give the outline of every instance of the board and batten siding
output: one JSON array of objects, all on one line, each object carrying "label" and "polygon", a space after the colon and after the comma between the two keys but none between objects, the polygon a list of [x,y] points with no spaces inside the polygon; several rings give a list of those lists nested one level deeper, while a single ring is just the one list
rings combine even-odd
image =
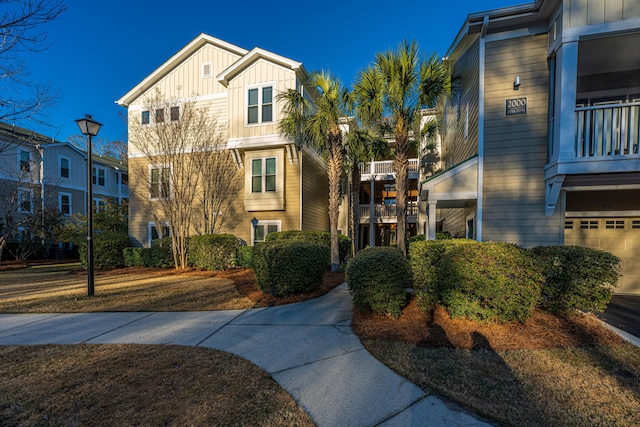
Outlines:
[{"label": "board and batten siding", "polygon": [[[544,167],[546,163],[548,108],[548,94],[547,35],[543,34],[486,43],[485,72],[485,110],[483,206],[483,240],[505,241],[527,247],[562,243],[562,216],[558,208],[552,217],[545,217],[545,190]],[[527,114],[506,116],[506,99],[527,97]],[[514,90],[513,81],[518,74],[521,80],[520,90]]]},{"label": "board and batten siding", "polygon": [[565,2],[566,16],[569,16],[565,23],[566,27],[579,27],[631,19],[640,17],[640,0],[569,0]]},{"label": "board and batten siding", "polygon": [[312,230],[329,231],[328,199],[328,178],[324,162],[315,155],[304,151],[300,153],[302,160],[303,184],[302,211],[302,230]]},{"label": "board and batten siding", "polygon": [[[246,68],[229,82],[228,92],[229,124],[230,138],[245,138],[258,137],[279,134],[278,120],[282,106],[276,100],[277,94],[296,87],[297,80],[295,72],[263,59],[258,59]],[[247,92],[250,87],[257,87],[269,84],[273,83],[273,121],[268,123],[247,125]]]}]

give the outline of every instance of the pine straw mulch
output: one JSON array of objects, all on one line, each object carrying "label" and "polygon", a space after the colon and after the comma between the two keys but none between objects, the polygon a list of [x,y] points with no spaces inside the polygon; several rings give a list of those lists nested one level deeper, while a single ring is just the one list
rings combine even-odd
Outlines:
[{"label": "pine straw mulch", "polygon": [[352,327],[355,333],[363,339],[376,339],[406,342],[422,347],[472,349],[519,350],[573,347],[599,345],[620,345],[623,341],[619,336],[602,325],[595,316],[587,314],[563,315],[555,315],[537,310],[533,317],[523,324],[517,322],[504,324],[477,322],[464,319],[452,319],[443,307],[437,306],[431,313],[426,313],[419,309],[413,299],[408,306],[404,309],[400,318],[395,320],[389,316],[372,314],[354,309]]}]

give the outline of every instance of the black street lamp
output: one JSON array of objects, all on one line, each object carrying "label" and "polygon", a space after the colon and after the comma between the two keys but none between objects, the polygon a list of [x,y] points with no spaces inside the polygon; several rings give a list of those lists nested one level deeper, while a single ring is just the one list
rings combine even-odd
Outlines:
[{"label": "black street lamp", "polygon": [[253,238],[253,244],[255,247],[256,241],[256,236],[257,226],[259,222],[257,218],[256,220],[255,216],[251,221],[251,225],[252,223],[254,233]]},{"label": "black street lamp", "polygon": [[75,120],[82,134],[88,136],[87,157],[87,269],[88,297],[94,296],[94,281],[93,250],[93,192],[92,149],[92,138],[98,134],[101,124],[92,119],[91,115],[86,115],[85,118]]}]

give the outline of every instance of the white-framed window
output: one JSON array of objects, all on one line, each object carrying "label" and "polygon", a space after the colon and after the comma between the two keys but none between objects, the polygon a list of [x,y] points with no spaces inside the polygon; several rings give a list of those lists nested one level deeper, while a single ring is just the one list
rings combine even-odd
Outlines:
[{"label": "white-framed window", "polygon": [[72,195],[73,194],[60,192],[58,195],[59,209],[62,214],[66,216],[72,215]]},{"label": "white-framed window", "polygon": [[164,222],[160,228],[157,227],[155,222],[148,222],[148,244],[151,248],[153,241],[161,238],[171,236],[171,230],[168,222]]},{"label": "white-framed window", "polygon": [[276,192],[276,182],[277,162],[275,157],[267,157],[263,158],[256,158],[251,160],[251,193],[257,193]]},{"label": "white-framed window", "polygon": [[106,169],[99,167],[93,167],[92,174],[93,185],[102,186],[102,187],[106,186]]},{"label": "white-framed window", "polygon": [[33,189],[27,188],[18,188],[18,211],[22,213],[33,213]]},{"label": "white-framed window", "polygon": [[273,117],[274,108],[273,107],[274,83],[270,83],[265,85],[249,87],[247,91],[247,125],[273,122],[274,118]]},{"label": "white-framed window", "polygon": [[20,149],[19,151],[19,155],[18,170],[21,172],[30,172],[31,170],[31,152],[27,150],[24,150]]},{"label": "white-framed window", "polygon": [[211,78],[212,76],[212,62],[202,63],[202,78]]},{"label": "white-framed window", "polygon": [[180,107],[178,106],[174,106],[170,108],[170,120],[173,121],[179,121],[180,117]]},{"label": "white-framed window", "polygon": [[281,231],[281,220],[259,220],[257,225],[255,228],[252,226],[251,234],[251,238],[252,242],[256,243],[260,242],[264,242],[267,235],[271,233]]},{"label": "white-framed window", "polygon": [[475,214],[473,214],[466,217],[465,236],[468,239],[475,239],[475,234],[476,236],[475,229],[476,225],[475,223],[476,221]]},{"label": "white-framed window", "polygon": [[70,158],[62,156],[59,156],[58,159],[59,173],[59,177],[62,178],[70,178],[71,162]]},{"label": "white-framed window", "polygon": [[107,200],[103,198],[99,197],[95,198],[93,198],[92,208],[95,213],[100,212],[106,209],[107,204]]},{"label": "white-framed window", "polygon": [[166,199],[170,197],[170,192],[171,188],[170,181],[170,167],[161,165],[150,165],[149,170],[149,195],[150,199]]}]

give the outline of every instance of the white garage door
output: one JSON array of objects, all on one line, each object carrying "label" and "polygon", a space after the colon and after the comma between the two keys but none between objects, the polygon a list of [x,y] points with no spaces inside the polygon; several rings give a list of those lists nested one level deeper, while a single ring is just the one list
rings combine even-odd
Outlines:
[{"label": "white garage door", "polygon": [[612,253],[621,259],[622,275],[615,293],[640,294],[640,218],[620,218],[567,218],[565,222],[565,245],[577,245],[604,250]]}]

